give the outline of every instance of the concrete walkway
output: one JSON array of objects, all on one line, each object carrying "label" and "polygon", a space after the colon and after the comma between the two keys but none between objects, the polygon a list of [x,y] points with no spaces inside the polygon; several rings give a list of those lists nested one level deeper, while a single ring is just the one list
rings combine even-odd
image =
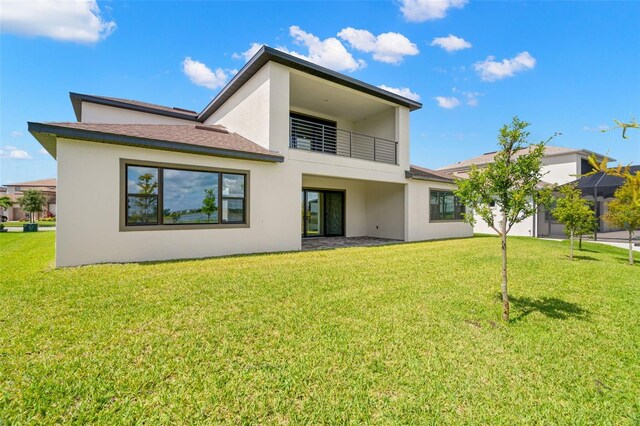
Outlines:
[{"label": "concrete walkway", "polygon": [[[5,229],[9,230],[7,231],[10,232],[23,232],[23,231],[22,227],[6,227]],[[38,230],[38,232],[43,231],[55,231],[56,229],[56,227],[39,227]]]},{"label": "concrete walkway", "polygon": [[[628,242],[612,241],[601,241],[603,240],[594,241],[590,239],[583,239],[583,243],[590,243],[603,244],[628,250]],[[566,238],[539,238],[544,240],[559,241],[566,241]],[[639,243],[636,243],[633,248],[634,251],[640,252],[640,245],[636,245]],[[577,241],[576,246],[577,248]]]}]

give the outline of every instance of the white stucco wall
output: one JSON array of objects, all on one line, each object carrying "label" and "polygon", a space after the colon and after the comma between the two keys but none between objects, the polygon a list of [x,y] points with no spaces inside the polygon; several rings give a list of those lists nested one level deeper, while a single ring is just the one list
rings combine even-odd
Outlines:
[{"label": "white stucco wall", "polygon": [[253,76],[223,105],[206,120],[204,124],[219,124],[236,133],[264,147],[269,149],[270,99],[270,72],[273,64],[269,63],[264,66]]},{"label": "white stucco wall", "polygon": [[[525,219],[521,222],[513,225],[508,235],[513,236],[534,236],[534,216]],[[485,221],[477,215],[475,215],[476,223],[474,227],[474,232],[481,234],[491,234],[496,235],[495,231],[487,225]],[[500,224],[500,218],[498,209],[494,209],[495,226],[499,228]]]},{"label": "white stucco wall", "polygon": [[[58,139],[58,169],[56,262],[59,267],[104,262],[124,262],[218,256],[231,254],[288,250],[298,250],[301,245],[299,224],[301,176],[292,169],[287,170],[280,164],[229,159],[164,151]],[[194,229],[147,231],[119,231],[120,187],[120,158],[242,170],[249,170],[249,228]]]},{"label": "white stucco wall", "polygon": [[355,122],[353,127],[353,131],[364,134],[395,141],[396,136],[395,123],[396,115],[395,108],[389,108],[387,111],[371,116]]},{"label": "white stucco wall", "polygon": [[82,110],[81,121],[89,123],[105,123],[128,124],[193,124],[196,122],[193,121],[147,113],[120,108],[86,102],[82,102]]},{"label": "white stucco wall", "polygon": [[563,155],[542,158],[543,167],[542,170],[544,174],[543,181],[550,183],[563,184],[576,180],[580,172],[581,158],[578,154],[569,154]]},{"label": "white stucco wall", "polygon": [[366,182],[366,236],[400,240],[404,240],[405,236],[405,185],[376,182]]},{"label": "white stucco wall", "polygon": [[473,228],[469,225],[461,221],[439,222],[430,222],[430,189],[439,190],[450,190],[456,187],[451,184],[425,181],[413,179],[409,179],[407,187],[406,208],[407,223],[406,236],[406,241],[418,241],[434,239],[452,238],[469,237],[473,235]]}]

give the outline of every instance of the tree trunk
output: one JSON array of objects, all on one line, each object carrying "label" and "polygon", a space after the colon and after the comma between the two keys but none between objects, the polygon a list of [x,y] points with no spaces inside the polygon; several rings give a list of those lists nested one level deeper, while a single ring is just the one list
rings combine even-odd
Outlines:
[{"label": "tree trunk", "polygon": [[504,321],[509,321],[510,306],[509,302],[508,291],[507,259],[507,248],[506,213],[503,212],[502,218],[501,231],[501,238],[502,260],[502,284],[501,288],[502,292],[503,309],[503,313],[502,317]]},{"label": "tree trunk", "polygon": [[574,232],[575,231],[571,230],[570,235],[570,259],[573,260],[574,244]]},{"label": "tree trunk", "polygon": [[579,238],[579,249],[581,252],[582,248],[582,241],[583,235],[580,235]]},{"label": "tree trunk", "polygon": [[633,244],[632,236],[633,236],[632,232],[629,232],[629,261],[630,265],[634,265],[634,261]]}]

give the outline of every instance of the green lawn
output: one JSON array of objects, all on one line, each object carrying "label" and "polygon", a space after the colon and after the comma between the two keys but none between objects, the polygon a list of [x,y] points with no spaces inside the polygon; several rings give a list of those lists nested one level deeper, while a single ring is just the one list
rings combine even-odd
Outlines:
[{"label": "green lawn", "polygon": [[[19,227],[21,228],[24,224],[29,222],[13,221],[8,221],[10,222],[5,222],[2,224],[6,227]],[[57,222],[53,221],[37,221],[39,227],[55,227]]]},{"label": "green lawn", "polygon": [[316,424],[632,424],[640,423],[640,266],[628,266],[624,250],[587,243],[579,261],[567,260],[568,243],[510,238],[512,323],[501,324],[499,240],[491,237],[388,246],[157,263],[53,269],[54,233],[0,234],[2,265],[0,290],[0,424],[34,423],[153,424],[197,423]]}]

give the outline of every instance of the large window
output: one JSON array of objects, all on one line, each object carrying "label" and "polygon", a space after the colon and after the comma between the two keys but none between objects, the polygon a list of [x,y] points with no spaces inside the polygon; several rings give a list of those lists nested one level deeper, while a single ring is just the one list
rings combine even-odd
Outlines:
[{"label": "large window", "polygon": [[462,205],[451,191],[430,190],[430,221],[448,221],[463,220],[462,214],[465,212],[464,205]]},{"label": "large window", "polygon": [[246,224],[246,174],[209,170],[192,170],[175,167],[125,164],[124,168],[126,181],[125,194],[126,205],[124,214],[126,226],[139,226],[152,225],[161,226]]}]

